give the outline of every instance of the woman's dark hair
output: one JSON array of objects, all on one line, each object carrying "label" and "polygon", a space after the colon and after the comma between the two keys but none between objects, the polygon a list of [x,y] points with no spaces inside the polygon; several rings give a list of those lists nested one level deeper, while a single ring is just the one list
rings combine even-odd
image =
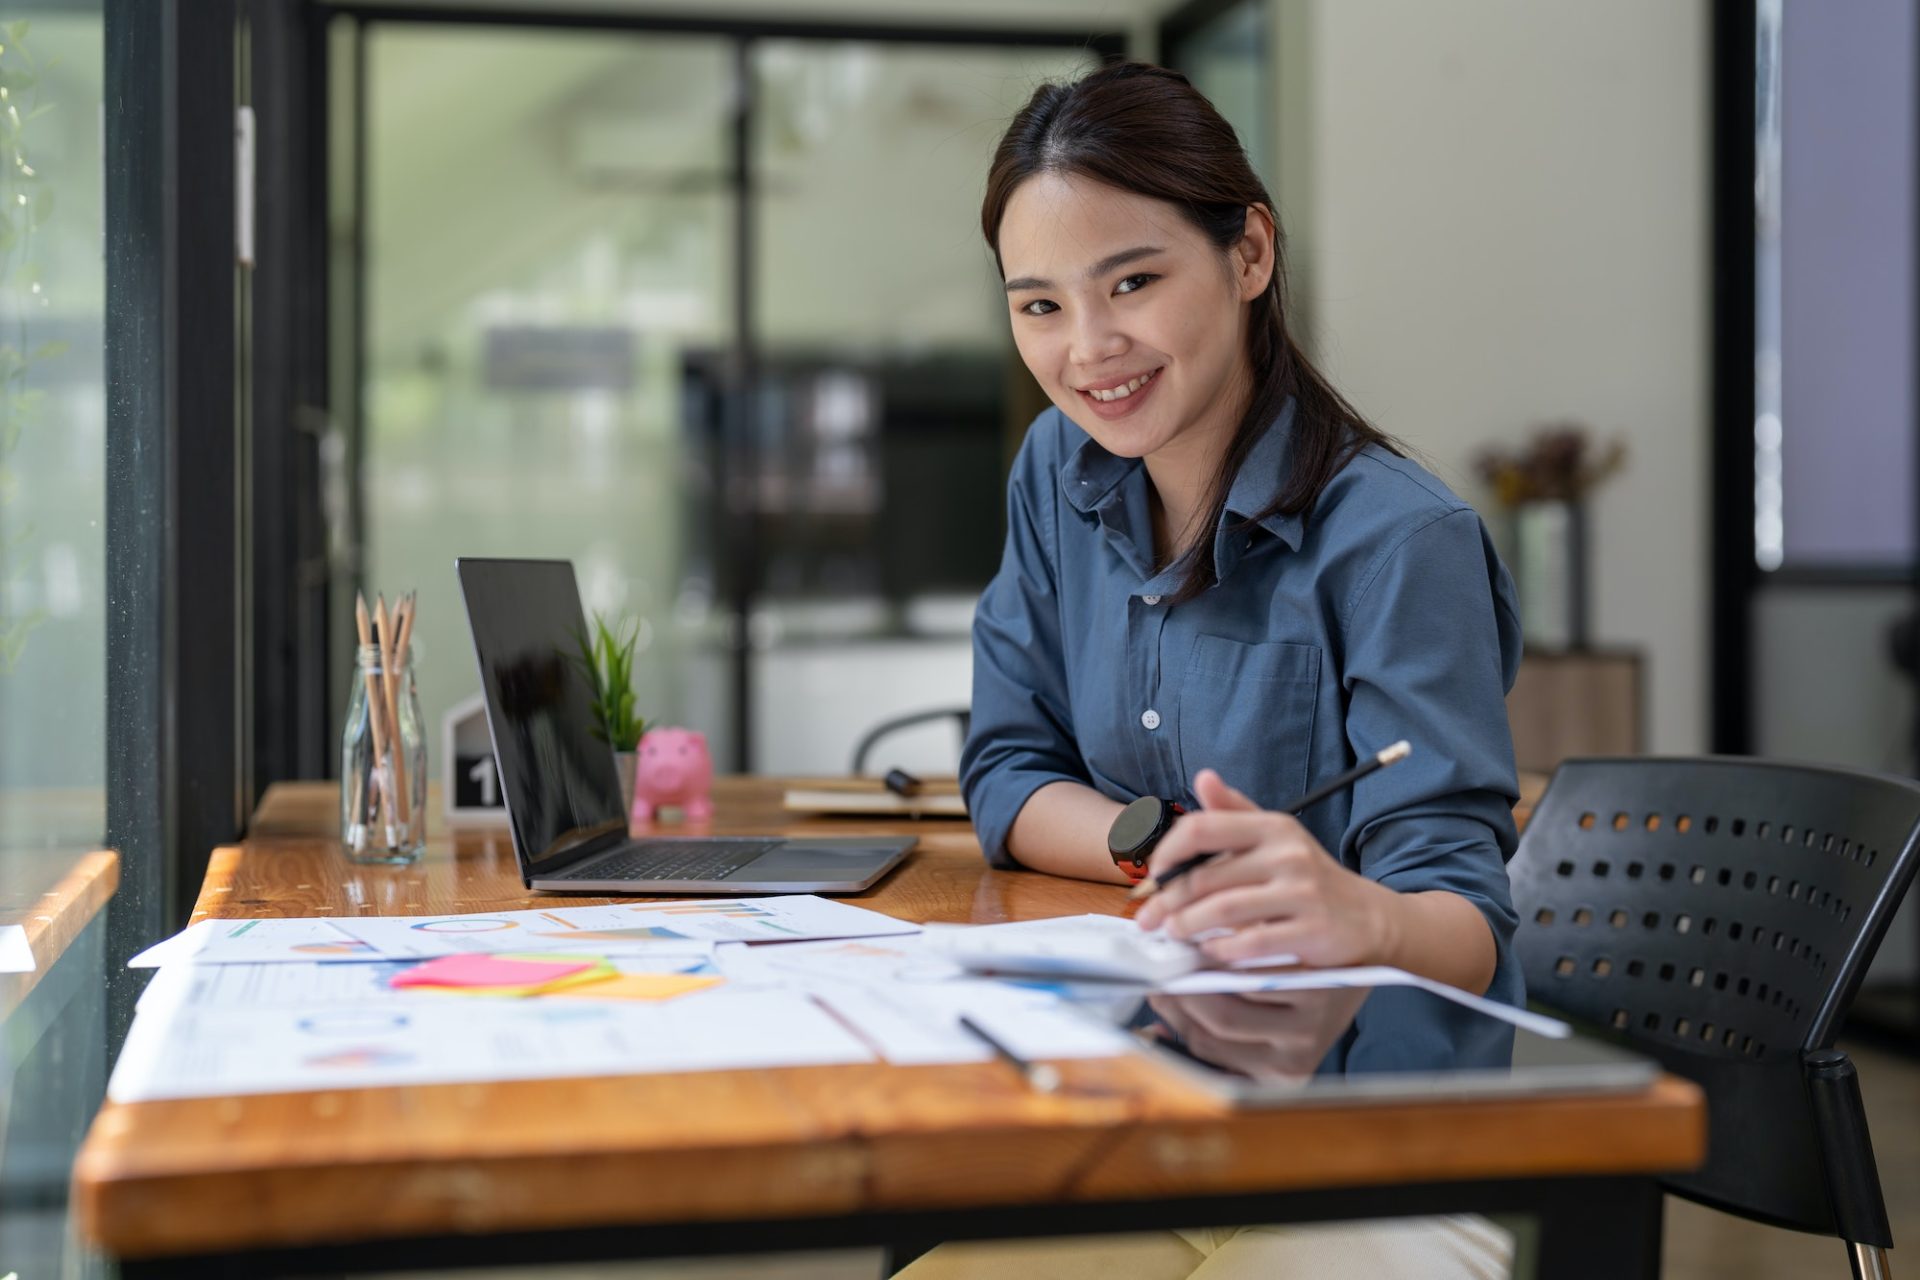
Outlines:
[{"label": "woman's dark hair", "polygon": [[[1098,70],[1071,84],[1043,84],[1011,121],[993,156],[982,207],[983,233],[998,262],[1001,219],[1016,188],[1042,172],[1081,176],[1176,206],[1223,253],[1244,238],[1247,209],[1258,204],[1273,217],[1273,200],[1255,174],[1234,131],[1205,97],[1177,72],[1137,62],[1121,62]],[[1283,235],[1275,219],[1275,268],[1265,292],[1249,304],[1248,346],[1253,376],[1253,393],[1209,491],[1202,530],[1216,527],[1235,476],[1258,438],[1291,397],[1295,401],[1288,475],[1275,502],[1240,525],[1247,528],[1275,514],[1304,513],[1352,456],[1371,442],[1400,453],[1398,444],[1372,426],[1337,392],[1294,342],[1287,328]],[[1202,536],[1180,556],[1181,584],[1174,601],[1189,600],[1214,582],[1211,538]]]}]

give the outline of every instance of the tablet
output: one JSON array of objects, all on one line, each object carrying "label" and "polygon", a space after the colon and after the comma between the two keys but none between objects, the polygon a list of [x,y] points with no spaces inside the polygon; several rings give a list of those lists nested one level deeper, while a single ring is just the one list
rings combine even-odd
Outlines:
[{"label": "tablet", "polygon": [[1151,995],[1124,1002],[1087,1002],[1086,1008],[1122,1025],[1150,1058],[1237,1105],[1260,1106],[1418,1099],[1504,1097],[1572,1092],[1638,1092],[1660,1075],[1658,1063],[1590,1034],[1551,1038],[1415,987],[1395,986],[1198,995]]}]

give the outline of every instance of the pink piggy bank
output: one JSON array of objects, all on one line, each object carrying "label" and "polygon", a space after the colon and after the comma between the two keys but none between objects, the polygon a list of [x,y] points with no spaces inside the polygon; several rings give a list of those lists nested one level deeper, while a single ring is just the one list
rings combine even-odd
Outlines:
[{"label": "pink piggy bank", "polygon": [[713,813],[710,797],[713,769],[705,735],[684,728],[668,727],[647,731],[638,743],[632,820],[639,823],[651,822],[659,808],[679,807],[689,821],[706,821]]}]

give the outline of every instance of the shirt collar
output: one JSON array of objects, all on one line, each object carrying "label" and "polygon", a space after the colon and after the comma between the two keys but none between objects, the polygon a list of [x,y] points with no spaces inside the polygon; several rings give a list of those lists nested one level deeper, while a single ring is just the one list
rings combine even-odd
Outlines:
[{"label": "shirt collar", "polygon": [[[1287,481],[1295,402],[1289,398],[1274,422],[1270,424],[1256,441],[1235,476],[1230,488],[1223,516],[1223,526],[1253,517],[1267,510],[1280,495]],[[1303,536],[1304,520],[1300,514],[1274,513],[1259,521],[1259,525],[1297,552]]]},{"label": "shirt collar", "polygon": [[1109,453],[1089,436],[1074,450],[1061,472],[1061,485],[1063,494],[1071,506],[1083,514],[1093,514],[1127,475],[1142,464],[1136,459],[1123,458]]},{"label": "shirt collar", "polygon": [[[1144,578],[1152,578],[1147,589],[1159,589],[1160,578],[1152,577],[1152,529],[1146,515],[1144,476],[1132,484],[1122,484],[1145,470],[1140,459],[1124,459],[1105,450],[1091,436],[1083,440],[1060,469],[1060,490],[1074,511],[1097,518]],[[1244,531],[1228,533],[1241,522],[1268,508],[1286,484],[1286,459],[1292,438],[1295,402],[1288,399],[1279,416],[1259,435],[1227,490],[1227,504],[1213,533],[1213,573],[1223,581],[1253,544]],[[1305,523],[1297,514],[1271,514],[1257,525],[1276,537],[1298,552]]]},{"label": "shirt collar", "polygon": [[[1275,421],[1263,431],[1232,481],[1222,519],[1222,529],[1266,510],[1279,495],[1286,481],[1295,404],[1290,398]],[[1138,459],[1123,458],[1109,453],[1089,436],[1076,448],[1061,471],[1061,487],[1066,501],[1082,514],[1094,514],[1129,474],[1142,465]],[[1301,545],[1304,523],[1302,515],[1273,513],[1258,524],[1297,551]]]}]

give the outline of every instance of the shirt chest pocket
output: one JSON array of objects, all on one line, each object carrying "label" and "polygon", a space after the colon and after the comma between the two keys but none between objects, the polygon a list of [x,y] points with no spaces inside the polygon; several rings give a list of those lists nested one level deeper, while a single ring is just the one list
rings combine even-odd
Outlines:
[{"label": "shirt chest pocket", "polygon": [[1180,694],[1178,736],[1183,777],[1189,787],[1198,770],[1210,767],[1265,808],[1279,807],[1305,791],[1312,746],[1321,656],[1317,646],[1281,642],[1245,643],[1209,635],[1196,635]]}]

